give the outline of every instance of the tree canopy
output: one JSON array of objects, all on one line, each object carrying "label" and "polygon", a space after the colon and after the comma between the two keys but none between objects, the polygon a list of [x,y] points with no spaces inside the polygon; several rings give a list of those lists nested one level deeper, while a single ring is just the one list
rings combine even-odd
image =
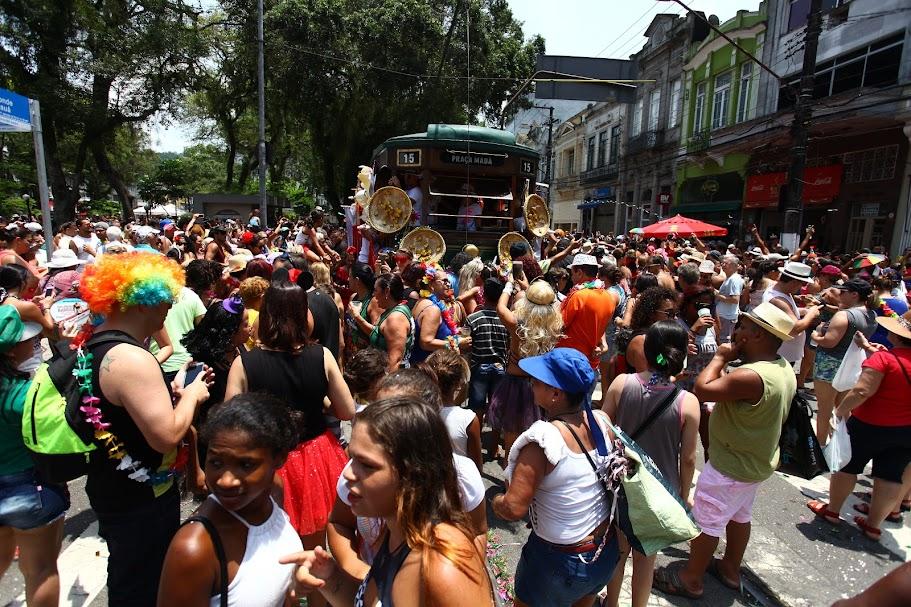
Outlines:
[{"label": "tree canopy", "polygon": [[[210,191],[254,192],[258,165],[256,71],[256,0],[222,0],[204,12],[190,0],[0,0],[0,78],[6,87],[41,101],[49,176],[59,220],[71,218],[81,193],[102,197],[114,190],[126,215],[134,205],[130,186],[140,186],[141,195],[173,197],[190,194],[176,185]],[[535,56],[544,50],[544,40],[537,36],[527,41],[505,0],[266,0],[267,163],[271,190],[292,194],[303,207],[319,192],[332,201],[343,201],[358,165],[370,159],[372,148],[390,136],[422,130],[431,122],[473,123],[496,120],[503,103],[534,70]],[[201,145],[185,152],[176,162],[158,161],[143,130],[151,118],[195,123]],[[0,173],[29,173],[21,165],[11,166],[27,157],[3,155]]]}]

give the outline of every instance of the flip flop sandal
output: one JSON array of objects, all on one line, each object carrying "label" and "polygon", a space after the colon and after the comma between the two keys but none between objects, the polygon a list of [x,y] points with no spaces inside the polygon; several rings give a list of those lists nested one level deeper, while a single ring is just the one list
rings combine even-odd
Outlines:
[{"label": "flip flop sandal", "polygon": [[725,577],[720,570],[718,566],[721,561],[717,558],[712,558],[707,571],[711,575],[724,586],[735,591],[742,592],[741,584]]},{"label": "flip flop sandal", "polygon": [[830,511],[827,503],[816,500],[812,500],[807,503],[807,506],[815,515],[831,525],[836,526],[841,525],[840,513]]},{"label": "flip flop sandal", "polygon": [[882,531],[880,529],[867,524],[865,517],[857,516],[853,518],[854,522],[868,539],[875,542],[879,542],[881,537]]},{"label": "flip flop sandal", "polygon": [[655,571],[653,581],[653,587],[663,593],[670,596],[678,596],[694,600],[699,600],[703,598],[703,593],[696,593],[688,590],[679,577],[679,568],[675,567],[668,566],[659,568]]},{"label": "flip flop sandal", "polygon": [[[903,517],[901,512],[892,512],[884,519],[888,522],[893,523],[903,523]],[[861,514],[868,515],[870,507],[869,504],[861,502],[852,506],[853,509]]]}]

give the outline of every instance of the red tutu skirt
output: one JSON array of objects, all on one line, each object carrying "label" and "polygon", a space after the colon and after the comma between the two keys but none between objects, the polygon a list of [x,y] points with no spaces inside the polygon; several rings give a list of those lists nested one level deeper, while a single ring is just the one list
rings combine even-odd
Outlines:
[{"label": "red tutu skirt", "polygon": [[300,444],[290,453],[284,466],[279,470],[284,486],[284,497],[283,506],[295,530],[302,536],[310,535],[325,528],[336,497],[338,479],[348,460],[347,456],[332,432],[328,430],[321,435]]}]

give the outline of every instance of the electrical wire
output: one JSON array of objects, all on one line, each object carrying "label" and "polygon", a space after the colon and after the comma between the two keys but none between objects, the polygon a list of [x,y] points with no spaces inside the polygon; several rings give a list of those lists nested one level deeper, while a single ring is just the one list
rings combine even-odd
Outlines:
[{"label": "electrical wire", "polygon": [[660,6],[660,2],[656,0],[654,4],[646,9],[641,15],[606,46],[593,56],[598,57],[605,53],[609,49],[622,39],[624,35],[628,32],[657,6]]}]

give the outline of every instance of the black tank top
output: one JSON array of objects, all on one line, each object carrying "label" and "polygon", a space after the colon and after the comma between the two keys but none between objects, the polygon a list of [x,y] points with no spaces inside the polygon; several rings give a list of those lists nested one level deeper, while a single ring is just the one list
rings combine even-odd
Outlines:
[{"label": "black tank top", "polygon": [[388,533],[375,557],[367,576],[359,588],[354,603],[355,607],[363,607],[363,600],[366,589],[372,578],[377,588],[377,597],[382,607],[394,607],[392,596],[392,589],[395,578],[412,549],[404,541],[394,552],[390,553],[388,545],[389,537]]},{"label": "black tank top", "polygon": [[275,396],[283,400],[293,409],[302,413],[304,431],[299,439],[303,442],[324,433],[327,427],[323,415],[323,400],[328,392],[328,382],[325,370],[323,346],[319,344],[311,344],[295,354],[285,352],[257,349],[247,352],[241,351],[241,358],[247,380],[248,392],[264,392]]},{"label": "black tank top", "polygon": [[339,317],[338,308],[333,298],[319,290],[314,290],[307,293],[309,309],[313,316],[314,324],[311,338],[329,350],[337,360],[339,353]]},{"label": "black tank top", "polygon": [[[93,451],[85,489],[91,505],[96,512],[105,513],[125,512],[148,503],[170,491],[176,491],[173,477],[157,485],[147,482],[139,482],[129,478],[129,472],[115,469],[122,461],[110,458],[106,449],[102,447]],[[95,335],[120,335],[123,339],[119,342],[109,342],[88,348],[92,354],[92,376],[93,392],[100,400],[99,405],[104,421],[111,424],[108,431],[124,444],[123,450],[134,460],[138,460],[151,472],[159,470],[164,462],[173,463],[177,450],[170,452],[167,457],[156,451],[149,445],[126,409],[111,403],[104,395],[100,387],[99,374],[101,362],[110,349],[124,342],[141,347],[131,336],[119,331],[104,331]],[[158,364],[150,353],[146,353],[150,361]],[[160,380],[167,387],[163,371]]]}]

